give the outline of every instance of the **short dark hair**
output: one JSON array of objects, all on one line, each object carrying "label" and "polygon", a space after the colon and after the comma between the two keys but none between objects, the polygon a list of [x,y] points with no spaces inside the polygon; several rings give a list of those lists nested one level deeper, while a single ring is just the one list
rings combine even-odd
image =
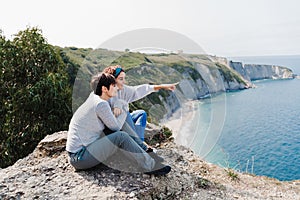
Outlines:
[{"label": "short dark hair", "polygon": [[101,96],[102,94],[102,86],[105,86],[109,91],[110,85],[111,85],[117,84],[116,83],[114,76],[110,74],[104,73],[98,73],[97,75],[93,76],[90,83],[91,87],[95,94]]}]

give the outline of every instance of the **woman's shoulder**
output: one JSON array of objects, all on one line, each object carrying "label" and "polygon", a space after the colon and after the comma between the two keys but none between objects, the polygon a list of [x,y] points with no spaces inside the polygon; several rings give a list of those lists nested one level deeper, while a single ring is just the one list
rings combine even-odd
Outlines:
[{"label": "woman's shoulder", "polygon": [[95,102],[96,107],[110,107],[109,102],[100,98],[99,96],[98,98]]},{"label": "woman's shoulder", "polygon": [[109,105],[108,101],[101,99],[98,95],[94,94],[91,94],[93,99],[94,105],[98,106],[99,105]]}]

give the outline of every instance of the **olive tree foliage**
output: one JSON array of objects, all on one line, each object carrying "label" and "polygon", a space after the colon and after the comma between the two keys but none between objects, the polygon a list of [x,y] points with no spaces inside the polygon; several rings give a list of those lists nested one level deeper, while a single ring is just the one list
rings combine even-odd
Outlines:
[{"label": "olive tree foliage", "polygon": [[14,35],[12,39],[6,39],[0,31],[0,130],[0,167],[5,167],[12,164],[18,159],[28,155],[35,148],[37,144],[45,135],[50,134],[56,131],[66,130],[72,113],[71,108],[71,88],[66,67],[59,54],[55,48],[49,44],[43,36],[41,30],[37,28],[28,28]]}]

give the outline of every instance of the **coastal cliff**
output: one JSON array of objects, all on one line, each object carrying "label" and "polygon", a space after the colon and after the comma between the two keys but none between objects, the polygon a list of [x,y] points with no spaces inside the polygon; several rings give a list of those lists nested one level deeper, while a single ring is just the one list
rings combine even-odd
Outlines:
[{"label": "coastal cliff", "polygon": [[[68,163],[68,156],[65,151],[65,147],[67,132],[63,131],[49,135],[41,141],[33,153],[24,158],[19,160],[13,165],[4,169],[0,169],[0,199],[116,199],[201,199],[205,200],[210,199],[291,199],[300,199],[300,181],[294,181],[285,182],[270,178],[237,172],[231,169],[224,169],[204,161],[195,154],[189,149],[174,143],[171,138],[161,141],[157,145],[158,153],[165,158],[165,162],[172,166],[172,170],[168,175],[161,177],[156,177],[138,173],[129,173],[116,170],[101,164],[89,170],[75,172],[74,168]],[[160,128],[152,125],[147,128],[147,135],[160,134]]]},{"label": "coastal cliff", "polygon": [[[66,130],[42,141],[33,153],[4,169],[0,169],[0,199],[18,199],[22,198],[47,199],[92,199],[107,198],[124,199],[128,198],[159,199],[253,199],[299,199],[299,181],[283,182],[273,179],[235,172],[231,169],[223,169],[202,160],[189,149],[174,143],[172,139],[158,142],[155,144],[161,154],[166,158],[166,162],[173,167],[172,172],[165,177],[150,177],[143,174],[133,174],[122,172],[103,166],[99,166],[87,171],[75,172],[68,162],[68,157],[65,151],[65,144]],[[261,66],[245,65],[236,63],[231,64],[224,58],[205,55],[189,55],[167,54],[151,55],[131,52],[127,53],[100,49],[93,53],[91,49],[85,49],[79,55],[76,47],[67,52],[64,61],[67,66],[80,66],[72,93],[80,94],[74,99],[75,109],[90,91],[88,85],[91,75],[111,64],[121,64],[125,68],[129,85],[148,83],[156,84],[163,83],[179,82],[176,92],[162,91],[151,94],[146,98],[130,105],[132,109],[144,109],[151,117],[150,121],[156,122],[171,115],[178,109],[185,100],[201,99],[222,92],[252,88],[252,80],[270,78],[274,79],[281,78],[290,78],[292,73],[288,68],[274,66]],[[70,70],[70,78],[75,78],[74,71]],[[153,132],[160,132],[160,129]]]},{"label": "coastal cliff", "polygon": [[273,65],[268,65],[248,64],[244,64],[240,62],[237,62],[229,61],[229,66],[235,70],[245,78],[246,80],[251,81],[265,79],[287,79],[294,78],[294,75],[291,69],[284,67]]},{"label": "coastal cliff", "polygon": [[[179,82],[178,89],[175,94],[170,92],[168,93],[164,91],[151,95],[147,100],[139,100],[138,105],[144,108],[155,106],[160,108],[156,110],[162,110],[163,115],[157,114],[158,112],[154,112],[157,120],[161,119],[165,119],[172,115],[180,106],[180,102],[187,100],[195,100],[210,97],[215,94],[230,91],[242,90],[251,88],[255,85],[251,81],[265,79],[289,79],[294,78],[293,71],[285,67],[268,65],[253,65],[247,64],[245,65],[239,62],[228,61],[226,58],[212,56],[196,55],[146,55],[148,60],[152,60],[152,63],[145,63],[140,66],[133,67],[127,72],[129,83],[133,85],[140,84],[147,82],[162,83]],[[160,99],[156,102],[152,99]]]},{"label": "coastal cliff", "polygon": [[[129,85],[144,83],[154,84],[180,82],[175,92],[165,91],[160,91],[130,105],[132,109],[143,109],[158,116],[148,120],[155,122],[164,116],[173,113],[184,100],[197,99],[208,97],[216,93],[252,87],[250,75],[248,80],[227,64],[227,60],[219,57],[204,55],[174,54],[157,54],[153,55],[134,52],[112,51],[105,49],[98,49],[69,47],[65,48],[55,47],[48,43],[37,28],[29,28],[16,34],[12,40],[8,39],[1,35],[1,42],[6,48],[2,48],[2,62],[1,86],[3,110],[1,108],[1,141],[0,145],[1,155],[0,184],[0,199],[63,199],[136,198],[160,199],[164,198],[207,199],[230,199],[248,196],[253,197],[253,192],[247,189],[247,184],[254,184],[258,188],[265,187],[264,182],[258,185],[260,178],[248,183],[240,182],[234,186],[228,180],[236,182],[239,177],[245,177],[229,169],[213,168],[206,168],[211,165],[202,161],[189,149],[176,145],[173,141],[159,140],[154,144],[169,164],[173,166],[172,174],[158,179],[149,177],[142,174],[133,175],[102,167],[75,173],[73,169],[69,164],[65,150],[65,141],[66,131],[55,134],[45,138],[33,153],[29,155],[43,137],[50,133],[66,129],[73,112],[85,100],[90,91],[89,82],[92,75],[102,70],[106,66],[119,64],[123,66],[128,76],[127,80]],[[298,191],[299,182],[290,182],[282,187],[276,187],[282,183],[276,181],[269,186],[275,190],[267,189],[267,196],[260,190],[254,193],[254,198],[273,197],[299,198]],[[220,177],[227,177],[227,182],[220,181]],[[274,74],[285,74],[275,70]],[[242,194],[237,186],[242,186]],[[263,75],[263,78],[272,76]],[[171,133],[163,128],[164,132]],[[271,196],[272,191],[276,194]],[[291,189],[289,193],[286,188]]]},{"label": "coastal cliff", "polygon": [[252,80],[267,79],[284,79],[293,78],[293,72],[289,69],[284,67],[267,65],[244,65],[243,63],[230,61],[227,58],[207,55],[187,54],[167,54],[163,53],[159,54],[147,54],[136,52],[131,52],[113,51],[105,49],[81,49],[71,47],[61,49],[71,61],[80,66],[73,89],[73,110],[76,110],[79,105],[84,101],[90,92],[88,84],[92,74],[102,70],[106,66],[119,64],[125,69],[127,78],[126,78],[128,85],[135,85],[147,83],[157,84],[178,82],[177,90],[174,92],[160,91],[152,94],[130,105],[131,109],[142,109],[151,114],[151,121],[159,123],[160,119],[166,119],[174,113],[181,106],[180,103],[186,100],[195,100],[209,97],[222,92],[241,90],[250,88],[254,86]]}]

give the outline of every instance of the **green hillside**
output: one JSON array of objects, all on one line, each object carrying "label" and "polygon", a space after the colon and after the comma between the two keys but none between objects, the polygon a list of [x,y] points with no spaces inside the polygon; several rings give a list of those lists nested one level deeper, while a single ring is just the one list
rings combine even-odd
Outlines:
[{"label": "green hillside", "polygon": [[[49,44],[39,28],[28,28],[14,35],[13,39],[7,39],[0,30],[0,105],[0,113],[2,117],[0,121],[0,167],[5,167],[31,152],[40,140],[48,134],[53,132],[67,129],[72,114],[85,100],[91,91],[89,84],[92,75],[102,71],[106,67],[110,65],[120,65],[125,69],[127,85],[135,85],[147,83],[152,84],[159,84],[180,82],[177,88],[176,93],[162,90],[151,94],[141,100],[130,104],[130,110],[143,109],[148,113],[149,121],[156,123],[168,114],[172,114],[180,105],[180,101],[191,93],[195,94],[191,99],[200,98],[211,92],[207,85],[209,80],[212,87],[222,83],[228,83],[226,90],[232,85],[245,84],[242,76],[229,67],[223,59],[206,55],[184,54],[146,54],[127,51],[113,51],[105,49],[80,48],[74,47],[60,47]],[[214,92],[226,91],[218,88]]]},{"label": "green hillside", "polygon": [[[147,83],[152,84],[174,83],[187,79],[195,82],[198,80],[205,82],[201,74],[197,71],[195,66],[198,64],[204,65],[214,72],[219,71],[227,82],[235,80],[240,83],[245,83],[239,74],[227,66],[212,60],[210,56],[206,55],[176,54],[172,53],[168,54],[163,53],[159,54],[145,54],[137,52],[113,51],[105,49],[87,49],[72,47],[64,47],[59,50],[68,57],[71,63],[76,64],[80,67],[78,71],[75,84],[73,90],[73,111],[75,111],[84,101],[90,92],[89,83],[91,76],[101,71],[106,67],[110,65],[121,65],[124,69],[126,73],[126,80],[128,85],[135,85]],[[130,109],[143,109],[147,111],[155,105],[163,105],[163,103],[172,93],[168,91],[160,91],[150,95],[145,98],[130,105]],[[164,107],[159,106],[162,112],[156,116],[149,117],[149,120],[156,122],[163,117],[162,115],[167,112]],[[181,91],[180,86],[177,90]]]}]

